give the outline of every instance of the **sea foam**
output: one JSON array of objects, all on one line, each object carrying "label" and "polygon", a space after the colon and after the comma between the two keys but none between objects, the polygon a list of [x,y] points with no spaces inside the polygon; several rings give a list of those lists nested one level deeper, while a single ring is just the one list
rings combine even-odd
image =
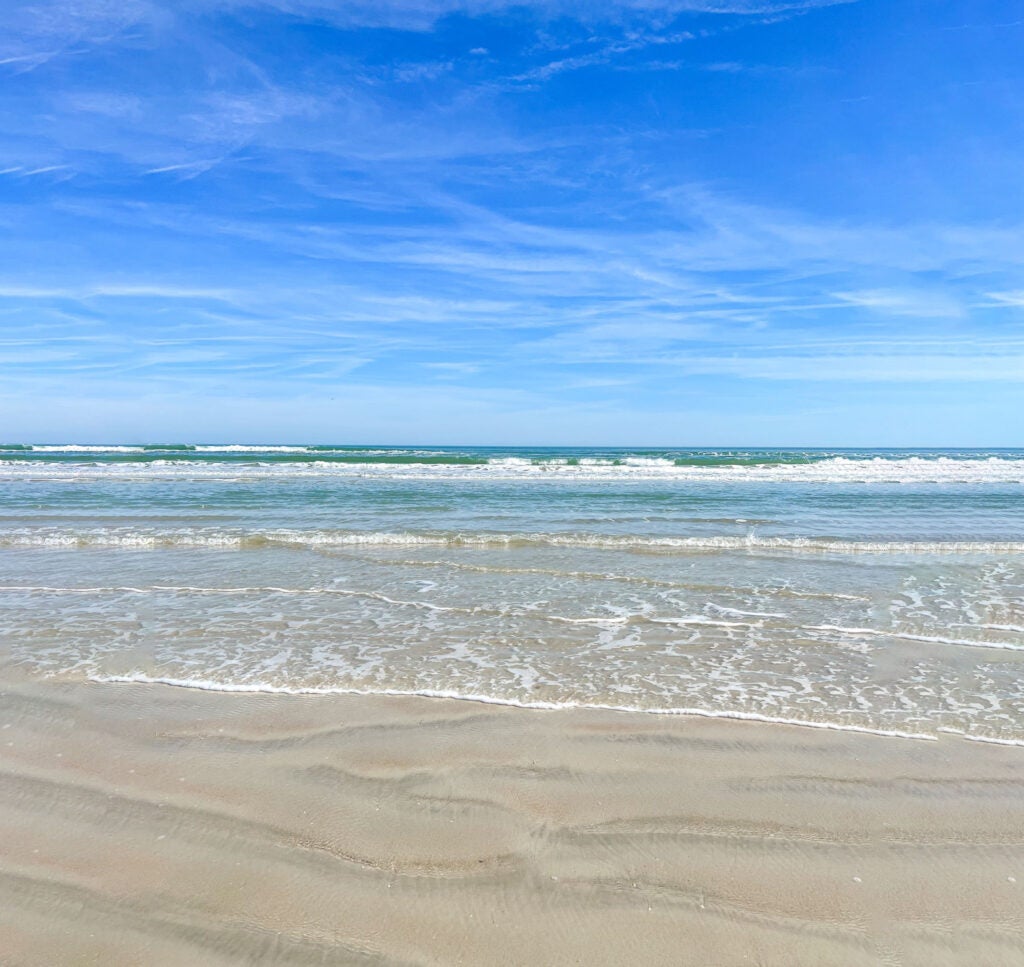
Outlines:
[{"label": "sea foam", "polygon": [[779,552],[833,554],[932,555],[1024,554],[1024,541],[857,541],[825,538],[738,536],[670,537],[573,533],[434,533],[276,529],[237,531],[209,529],[144,529],[114,528],[56,529],[40,527],[15,529],[0,532],[0,547],[102,547],[151,548],[196,547],[254,549],[269,547],[445,546],[450,547],[544,547],[587,548],[656,553],[743,552]]},{"label": "sea foam", "polygon": [[281,456],[306,455],[309,459],[274,462],[266,447],[203,448],[203,457],[232,453],[253,458],[247,461],[188,458],[130,447],[104,448],[83,446],[40,448],[40,452],[87,455],[114,454],[143,454],[147,461],[97,462],[80,461],[50,462],[28,458],[20,451],[0,461],[0,479],[93,480],[113,479],[132,480],[178,479],[245,480],[301,478],[360,478],[447,481],[500,480],[593,482],[633,480],[732,483],[884,484],[1024,484],[1024,460],[995,457],[976,459],[907,457],[856,459],[837,457],[801,463],[697,465],[660,458],[545,460],[506,457],[489,459],[451,458],[453,462],[416,462],[434,458],[406,456],[406,462],[359,462],[358,454],[345,453],[345,463],[322,459],[323,454],[298,447],[279,447],[274,452]]}]

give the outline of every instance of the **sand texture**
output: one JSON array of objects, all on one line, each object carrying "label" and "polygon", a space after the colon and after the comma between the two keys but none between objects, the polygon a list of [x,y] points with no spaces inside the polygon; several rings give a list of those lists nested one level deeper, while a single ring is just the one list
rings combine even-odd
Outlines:
[{"label": "sand texture", "polygon": [[0,962],[6,965],[491,964],[856,965],[1024,965],[1024,750],[956,740],[926,742],[753,723],[584,711],[542,712],[435,699],[231,695],[154,686],[11,681],[0,696]]}]

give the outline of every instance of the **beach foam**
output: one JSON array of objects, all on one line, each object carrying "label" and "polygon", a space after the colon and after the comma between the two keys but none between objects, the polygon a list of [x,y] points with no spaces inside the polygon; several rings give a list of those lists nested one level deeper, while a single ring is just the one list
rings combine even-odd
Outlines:
[{"label": "beach foam", "polygon": [[174,682],[227,690],[448,696],[536,708],[621,709],[657,714],[695,714],[903,735],[963,734],[984,741],[1024,742],[1024,488],[1024,458],[1009,451],[985,453],[694,451],[513,451],[232,446],[185,450],[147,443],[141,452],[8,452],[0,462],[0,660],[26,673],[73,682],[88,679]]},{"label": "beach foam", "polygon": [[[0,480],[21,478],[65,480],[116,478],[141,480],[195,478],[243,480],[269,478],[365,478],[405,480],[604,481],[620,480],[737,483],[900,484],[1024,484],[1024,455],[982,456],[865,455],[856,457],[819,454],[787,455],[757,459],[621,455],[615,457],[505,456],[476,451],[454,453],[436,450],[336,449],[296,446],[198,445],[176,450],[139,446],[68,445],[34,446],[28,451],[10,451],[0,461]],[[62,462],[44,459],[62,455],[70,459]]]},{"label": "beach foam", "polygon": [[772,551],[821,554],[934,555],[1024,555],[1024,541],[855,541],[821,538],[767,537],[756,536],[654,537],[623,535],[540,533],[493,534],[380,532],[270,529],[244,532],[210,529],[162,529],[96,528],[76,530],[40,528],[0,531],[0,547],[83,547],[172,548],[176,547],[257,548],[271,545],[303,547],[356,547],[361,546],[404,547],[551,547],[673,553]]},{"label": "beach foam", "polygon": [[[518,701],[498,696],[437,689],[404,690],[400,689],[364,689],[341,687],[298,687],[263,684],[250,685],[228,684],[202,679],[181,679],[151,676],[141,673],[119,676],[93,676],[90,680],[103,683],[155,684],[219,692],[265,694],[324,695],[350,695],[437,698],[547,711],[579,709],[672,716],[685,716],[756,722],[875,735],[885,737],[935,741],[934,735],[832,722],[822,722],[804,719],[771,716],[748,712],[694,708],[645,708],[636,706],[578,702]],[[986,741],[979,737],[972,737],[980,741]]]}]

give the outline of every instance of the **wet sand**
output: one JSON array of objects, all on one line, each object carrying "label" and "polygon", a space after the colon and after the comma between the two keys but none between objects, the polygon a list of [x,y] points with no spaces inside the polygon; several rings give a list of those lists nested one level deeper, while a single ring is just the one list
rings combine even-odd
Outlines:
[{"label": "wet sand", "polygon": [[926,742],[754,723],[586,711],[544,712],[434,699],[231,695],[155,686],[14,681],[3,684],[0,702],[0,960],[5,965],[437,964],[910,965],[1018,965],[1024,962],[1024,749],[950,740]]}]

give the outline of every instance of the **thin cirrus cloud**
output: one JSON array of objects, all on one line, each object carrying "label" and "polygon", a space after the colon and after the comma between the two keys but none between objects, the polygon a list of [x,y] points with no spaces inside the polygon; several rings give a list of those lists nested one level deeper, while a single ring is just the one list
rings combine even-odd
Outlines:
[{"label": "thin cirrus cloud", "polygon": [[[75,2],[14,3],[0,47],[0,223],[0,345],[8,370],[0,406],[7,422],[60,436],[67,420],[147,398],[117,425],[156,419],[166,431],[189,435],[195,399],[222,416],[263,397],[295,419],[305,411],[311,436],[398,432],[404,440],[574,438],[621,443],[661,425],[680,443],[713,433],[776,443],[853,440],[886,400],[902,418],[872,424],[898,444],[932,440],[938,399],[962,416],[944,423],[987,443],[1024,395],[1024,198],[1016,178],[1024,71],[996,32],[954,30],[970,4],[912,11],[870,0],[843,3],[664,0],[577,5],[476,0],[376,4],[309,0],[82,0]],[[422,404],[395,410],[381,400],[417,398]],[[919,104],[931,105],[932,122],[919,124]]]}]

